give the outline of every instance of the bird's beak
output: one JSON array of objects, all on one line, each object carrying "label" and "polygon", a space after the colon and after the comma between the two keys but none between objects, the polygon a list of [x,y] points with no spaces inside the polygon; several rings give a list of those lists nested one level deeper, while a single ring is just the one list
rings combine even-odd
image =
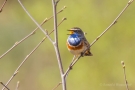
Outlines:
[{"label": "bird's beak", "polygon": [[71,31],[69,32],[71,33],[66,35],[70,35],[74,34],[74,30],[71,29],[66,31]]}]

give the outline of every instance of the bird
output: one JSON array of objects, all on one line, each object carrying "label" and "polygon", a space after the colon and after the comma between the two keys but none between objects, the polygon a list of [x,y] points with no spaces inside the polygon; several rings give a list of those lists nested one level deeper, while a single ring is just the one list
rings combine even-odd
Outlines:
[{"label": "bird", "polygon": [[[67,39],[67,43],[66,44],[68,49],[74,56],[75,57],[80,56],[78,55],[85,56],[93,56],[93,55],[90,51],[90,45],[86,38],[85,37],[84,32],[82,31],[83,30],[78,27],[74,27],[68,30],[70,33],[67,35],[69,35]],[[86,52],[83,51],[87,50],[86,51]]]}]

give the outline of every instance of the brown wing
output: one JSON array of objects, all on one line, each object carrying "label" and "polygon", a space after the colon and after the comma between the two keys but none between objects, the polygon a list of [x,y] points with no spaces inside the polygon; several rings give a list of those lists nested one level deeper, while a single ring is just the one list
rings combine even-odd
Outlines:
[{"label": "brown wing", "polygon": [[[87,49],[87,50],[84,54],[84,56],[92,56],[94,55],[90,52],[90,48],[89,49]],[[85,39],[87,38],[84,38],[84,44],[85,44],[87,48],[90,47],[90,46],[89,42]]]}]

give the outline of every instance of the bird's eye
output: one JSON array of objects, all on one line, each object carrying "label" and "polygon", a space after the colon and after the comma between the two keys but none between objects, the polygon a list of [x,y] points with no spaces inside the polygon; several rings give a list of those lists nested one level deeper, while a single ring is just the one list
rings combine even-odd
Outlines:
[{"label": "bird's eye", "polygon": [[78,29],[76,32],[80,33],[80,31]]}]

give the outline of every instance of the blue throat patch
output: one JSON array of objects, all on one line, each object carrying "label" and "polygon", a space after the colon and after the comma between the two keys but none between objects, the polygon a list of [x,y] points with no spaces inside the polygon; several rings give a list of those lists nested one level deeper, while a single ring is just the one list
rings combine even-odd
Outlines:
[{"label": "blue throat patch", "polygon": [[81,40],[78,36],[77,34],[73,34],[68,37],[68,41],[70,45],[76,46],[80,44]]}]

